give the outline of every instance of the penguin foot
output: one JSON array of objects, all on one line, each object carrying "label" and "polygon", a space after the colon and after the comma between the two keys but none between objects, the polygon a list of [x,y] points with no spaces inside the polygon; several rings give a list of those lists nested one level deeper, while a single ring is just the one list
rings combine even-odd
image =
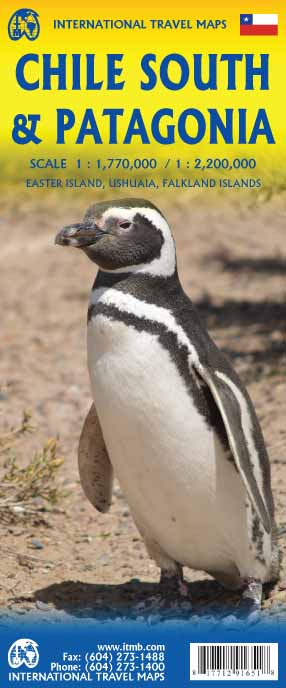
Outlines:
[{"label": "penguin foot", "polygon": [[159,586],[160,586],[160,591],[164,600],[164,604],[163,606],[174,614],[178,613],[181,614],[187,614],[191,611],[192,607],[188,585],[184,580],[182,567],[178,564],[176,569],[169,570],[161,569],[161,574]]},{"label": "penguin foot", "polygon": [[156,612],[163,615],[170,613],[171,614],[186,613],[190,611],[192,607],[188,587],[183,578],[183,573],[182,568],[178,565],[176,569],[169,570],[161,569],[161,575],[159,585],[159,590],[157,594],[150,596],[140,603],[135,607],[141,612],[148,611]]},{"label": "penguin foot", "polygon": [[188,586],[184,580],[182,567],[179,564],[175,570],[167,570],[161,569],[160,587],[167,594],[178,595],[185,599],[189,597],[189,593]]},{"label": "penguin foot", "polygon": [[238,610],[244,614],[246,614],[247,622],[250,623],[255,623],[259,620],[261,609],[262,598],[263,592],[263,587],[261,581],[251,577],[243,580],[244,586],[241,598],[239,604]]}]

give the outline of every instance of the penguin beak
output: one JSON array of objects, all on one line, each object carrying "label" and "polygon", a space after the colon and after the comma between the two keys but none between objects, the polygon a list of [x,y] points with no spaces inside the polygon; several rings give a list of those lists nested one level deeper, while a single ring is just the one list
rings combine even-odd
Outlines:
[{"label": "penguin beak", "polygon": [[93,223],[89,223],[83,222],[84,223],[73,224],[65,227],[55,236],[55,244],[63,246],[73,246],[79,248],[84,248],[97,242],[102,236],[108,233],[102,230],[98,226]]}]

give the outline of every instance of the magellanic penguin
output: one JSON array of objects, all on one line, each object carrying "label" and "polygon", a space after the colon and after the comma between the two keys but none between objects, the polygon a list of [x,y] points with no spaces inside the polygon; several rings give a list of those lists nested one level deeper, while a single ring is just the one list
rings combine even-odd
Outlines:
[{"label": "magellanic penguin", "polygon": [[88,365],[94,402],[85,421],[79,444],[79,471],[84,492],[93,505],[102,513],[110,507],[114,470],[126,495],[132,514],[150,555],[161,569],[161,581],[176,580],[183,591],[182,567],[204,570],[230,589],[242,589],[242,603],[260,608],[263,583],[274,581],[278,577],[279,560],[275,537],[274,509],[271,488],[269,461],[259,423],[249,396],[227,358],[220,352],[202,324],[192,303],[183,290],[177,274],[175,245],[169,225],[162,214],[153,204],[141,199],[125,199],[91,205],[82,222],[64,228],[56,237],[56,244],[80,247],[99,268],[91,294],[88,316]]}]

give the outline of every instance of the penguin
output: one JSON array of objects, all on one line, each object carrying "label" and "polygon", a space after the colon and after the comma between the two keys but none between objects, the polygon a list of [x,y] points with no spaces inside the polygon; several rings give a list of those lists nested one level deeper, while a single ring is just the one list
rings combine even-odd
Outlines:
[{"label": "penguin", "polygon": [[157,207],[144,199],[128,199],[91,204],[82,222],[64,227],[56,236],[56,244],[80,248],[98,268],[88,307],[87,343],[88,365],[93,402],[84,424],[79,443],[79,472],[84,493],[99,512],[107,512],[111,503],[114,472],[126,496],[132,515],[149,554],[161,570],[161,585],[175,586],[183,596],[186,592],[182,567],[205,571],[230,590],[240,590],[240,605],[256,614],[261,606],[264,584],[276,581],[280,573],[269,460],[260,426],[249,395],[227,357],[219,350],[202,323],[194,305],[183,289],[178,276],[175,244],[168,222]]}]

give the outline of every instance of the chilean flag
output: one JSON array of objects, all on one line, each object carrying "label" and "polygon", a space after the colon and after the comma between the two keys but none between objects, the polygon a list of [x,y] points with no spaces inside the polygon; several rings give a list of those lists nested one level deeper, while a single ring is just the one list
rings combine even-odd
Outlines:
[{"label": "chilean flag", "polygon": [[240,35],[278,35],[278,14],[240,14]]}]

